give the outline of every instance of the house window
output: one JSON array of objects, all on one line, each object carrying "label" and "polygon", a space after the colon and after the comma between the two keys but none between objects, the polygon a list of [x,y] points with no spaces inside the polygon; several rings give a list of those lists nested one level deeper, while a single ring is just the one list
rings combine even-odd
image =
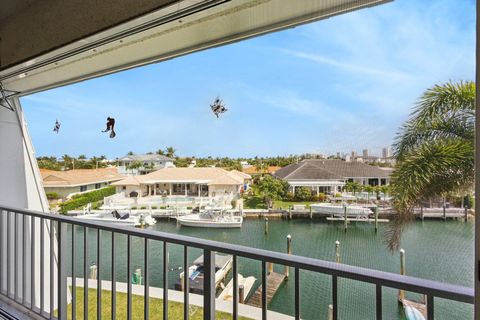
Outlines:
[{"label": "house window", "polygon": [[80,192],[82,192],[87,191],[87,186],[80,186]]},{"label": "house window", "polygon": [[96,185],[95,183],[95,189],[100,189],[101,187],[101,183],[97,183]]}]

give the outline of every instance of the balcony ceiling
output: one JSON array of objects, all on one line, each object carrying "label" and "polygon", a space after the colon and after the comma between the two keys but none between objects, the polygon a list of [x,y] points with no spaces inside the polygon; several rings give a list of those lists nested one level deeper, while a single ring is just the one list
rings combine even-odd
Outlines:
[{"label": "balcony ceiling", "polygon": [[134,1],[112,0],[87,0],[81,1],[67,0],[9,1],[4,11],[3,2],[0,17],[0,80],[6,88],[26,94],[87,79],[137,66],[168,59],[193,52],[288,28],[351,11],[383,3],[390,0],[304,0],[300,1],[282,0],[140,0]]}]

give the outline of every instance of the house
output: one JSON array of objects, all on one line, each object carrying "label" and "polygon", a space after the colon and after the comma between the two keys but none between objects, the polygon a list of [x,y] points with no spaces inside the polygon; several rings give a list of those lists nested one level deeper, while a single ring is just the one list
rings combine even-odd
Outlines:
[{"label": "house", "polygon": [[125,175],[142,175],[162,168],[175,167],[174,160],[170,158],[163,155],[155,154],[143,154],[141,155],[127,155],[117,160],[118,162],[117,168],[118,168],[120,174]]},{"label": "house", "polygon": [[168,167],[143,175],[126,178],[111,184],[117,187],[117,193],[124,192],[126,197],[172,196],[195,197],[206,197],[213,198],[227,194],[234,198],[238,198],[245,185],[252,179],[250,175],[237,171],[228,171],[224,169],[212,167],[190,167],[184,168]]},{"label": "house", "polygon": [[318,193],[334,194],[343,190],[345,184],[349,181],[354,181],[364,185],[369,185],[373,186],[380,185],[385,185],[389,183],[389,179],[392,169],[375,167],[361,162],[349,162],[337,159],[307,159],[295,164],[291,164],[276,171],[273,175],[278,178],[287,181],[291,187],[291,192],[295,192],[295,187],[306,187],[310,188]]},{"label": "house", "polygon": [[56,192],[60,197],[65,198],[73,194],[104,188],[113,182],[118,181],[124,178],[123,176],[119,174],[117,168],[100,168],[98,169],[77,169],[65,171],[57,171],[42,169],[40,171],[42,176],[43,184],[46,193]]}]

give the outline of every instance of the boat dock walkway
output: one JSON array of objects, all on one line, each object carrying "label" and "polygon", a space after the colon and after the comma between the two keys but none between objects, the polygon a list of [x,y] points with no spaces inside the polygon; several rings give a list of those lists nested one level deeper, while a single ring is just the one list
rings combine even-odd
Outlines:
[{"label": "boat dock walkway", "polygon": [[[281,285],[285,280],[285,275],[280,273],[272,272],[267,275],[267,305],[268,305],[278,290]],[[245,304],[256,307],[262,307],[262,293],[263,289],[261,284],[248,300]]]}]

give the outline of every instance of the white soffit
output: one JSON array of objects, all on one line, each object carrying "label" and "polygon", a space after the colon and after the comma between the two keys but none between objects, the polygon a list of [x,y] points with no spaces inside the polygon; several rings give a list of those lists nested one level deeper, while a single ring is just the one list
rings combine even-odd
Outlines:
[{"label": "white soffit", "polygon": [[[22,95],[75,82],[153,62],[160,61],[208,48],[283,29],[347,12],[387,2],[391,0],[231,0],[226,2],[217,0],[185,0],[69,45],[0,72],[0,79],[6,89],[20,92]],[[137,27],[162,19],[166,22],[146,30],[119,38],[118,34],[124,34]],[[181,17],[182,12],[187,12],[193,8],[201,8],[202,4],[208,8]]]}]

